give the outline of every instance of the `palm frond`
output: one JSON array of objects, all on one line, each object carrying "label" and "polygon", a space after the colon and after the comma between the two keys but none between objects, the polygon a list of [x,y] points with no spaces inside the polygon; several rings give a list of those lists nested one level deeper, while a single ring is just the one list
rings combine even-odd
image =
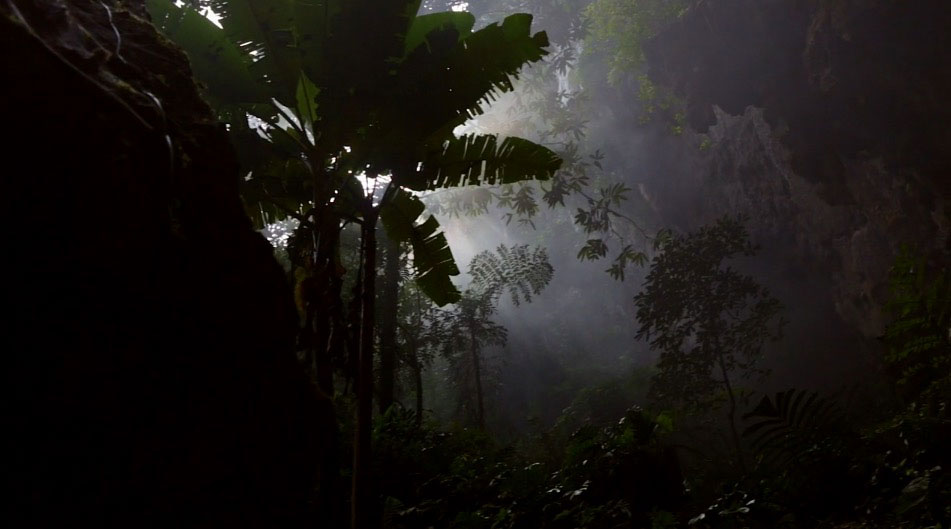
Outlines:
[{"label": "palm frond", "polygon": [[514,137],[500,139],[494,135],[467,135],[447,140],[442,147],[424,153],[415,171],[407,174],[397,174],[399,184],[418,191],[473,185],[488,185],[509,184],[527,180],[549,180],[561,166],[561,158],[548,148],[525,139]]}]

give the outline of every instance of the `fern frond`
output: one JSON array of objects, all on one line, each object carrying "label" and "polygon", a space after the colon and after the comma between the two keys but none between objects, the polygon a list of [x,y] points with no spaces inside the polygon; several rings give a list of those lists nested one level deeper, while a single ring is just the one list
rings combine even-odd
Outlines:
[{"label": "fern frond", "polygon": [[751,449],[759,456],[761,464],[771,468],[781,468],[789,464],[802,459],[808,452],[814,450],[824,442],[828,435],[843,419],[833,401],[821,397],[815,392],[810,393],[800,390],[791,389],[786,391],[776,393],[773,399],[765,395],[754,410],[744,415],[743,419],[752,423],[743,431],[743,437],[749,440]]},{"label": "fern frond", "polygon": [[505,289],[510,293],[513,304],[517,307],[522,301],[531,302],[533,295],[538,295],[552,279],[554,270],[550,264],[546,249],[539,247],[532,249],[527,244],[508,247],[503,244],[498,247],[495,253],[484,251],[474,257],[470,263],[469,273],[472,277],[472,283],[474,288],[486,294],[486,297],[495,300]]}]

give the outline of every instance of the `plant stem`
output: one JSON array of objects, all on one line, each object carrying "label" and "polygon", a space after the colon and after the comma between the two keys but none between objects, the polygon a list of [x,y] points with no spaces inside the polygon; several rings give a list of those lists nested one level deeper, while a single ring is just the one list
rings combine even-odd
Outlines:
[{"label": "plant stem", "polygon": [[360,347],[358,361],[356,427],[354,446],[354,452],[351,515],[352,529],[363,529],[370,526],[371,512],[371,477],[370,472],[373,381],[374,323],[376,264],[376,240],[375,233],[378,211],[369,203],[366,208],[362,229],[365,251],[362,270],[363,280],[361,299]]},{"label": "plant stem", "polygon": [[379,413],[384,414],[395,401],[395,381],[397,369],[397,340],[396,333],[397,329],[400,281],[399,269],[400,247],[399,242],[384,235],[382,245],[385,251],[385,258],[382,291],[382,308],[380,316],[380,373],[378,397]]},{"label": "plant stem", "polygon": [[745,465],[741,442],[736,428],[735,419],[736,408],[737,408],[736,400],[732,386],[730,382],[724,359],[722,352],[718,351],[718,362],[726,389],[730,400],[730,404],[728,414],[728,420],[731,432],[731,435],[736,453],[736,460],[741,470],[745,473]]},{"label": "plant stem", "polygon": [[470,326],[470,351],[475,383],[477,400],[477,419],[479,428],[484,430],[485,428],[483,395],[481,377],[480,361],[475,330],[474,326]]}]

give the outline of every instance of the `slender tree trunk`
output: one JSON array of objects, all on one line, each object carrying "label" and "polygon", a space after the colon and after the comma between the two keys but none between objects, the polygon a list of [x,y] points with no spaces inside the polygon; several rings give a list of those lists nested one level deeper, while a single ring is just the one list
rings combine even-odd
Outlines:
[{"label": "slender tree trunk", "polygon": [[730,402],[728,413],[728,420],[735,449],[737,462],[741,470],[745,471],[745,464],[741,442],[736,427],[735,417],[737,405],[736,400],[732,386],[730,382],[728,374],[722,354],[718,354],[718,360],[724,384],[727,390]]},{"label": "slender tree trunk", "polygon": [[422,327],[422,302],[419,289],[417,287],[416,292],[416,326],[412,333],[409,333],[409,341],[412,347],[411,356],[413,360],[416,395],[416,427],[421,429],[423,417],[423,386],[422,375],[423,363],[419,355],[419,346],[418,337]]},{"label": "slender tree trunk", "polygon": [[[335,507],[342,504],[342,495],[340,489],[338,425],[334,414],[333,360],[335,355],[334,338],[340,322],[341,303],[340,292],[342,280],[336,266],[336,261],[339,242],[339,222],[328,206],[327,183],[330,179],[326,172],[319,170],[313,173],[314,198],[311,220],[313,227],[312,238],[314,249],[311,271],[313,275],[311,305],[307,307],[306,328],[302,331],[309,334],[306,338],[306,346],[309,354],[308,363],[313,369],[318,390],[326,396],[328,421],[322,421],[327,441],[324,447],[318,474],[318,484],[317,499],[322,517],[333,523],[343,522],[346,513]],[[324,156],[318,152],[313,152],[310,157],[313,167],[320,167]]]},{"label": "slender tree trunk", "polygon": [[312,332],[312,349],[316,382],[320,390],[332,399],[334,394],[332,384],[333,376],[330,355],[329,341],[332,331],[332,313],[326,310],[329,303],[336,301],[328,299],[331,292],[334,259],[339,232],[336,217],[329,209],[329,194],[327,186],[330,179],[323,167],[323,153],[316,149],[307,153],[312,168],[313,204],[311,219],[313,226],[313,242],[314,248],[312,268],[314,291],[312,299],[318,307],[309,314],[314,319],[307,322],[308,326],[305,332]]},{"label": "slender tree trunk", "polygon": [[477,418],[479,429],[485,429],[484,406],[479,353],[474,329],[470,329],[470,351],[476,389],[477,403]]},{"label": "slender tree trunk", "polygon": [[379,413],[384,414],[395,401],[395,380],[397,369],[397,343],[396,334],[398,318],[398,307],[400,279],[399,270],[400,246],[398,242],[383,235],[385,258],[381,301],[383,306],[380,316],[380,374],[378,396]]},{"label": "slender tree trunk", "polygon": [[334,394],[333,381],[333,359],[334,353],[332,345],[336,316],[339,311],[340,297],[336,266],[336,253],[339,240],[339,226],[335,216],[326,208],[321,208],[322,212],[314,217],[318,227],[316,257],[314,272],[316,276],[315,287],[318,291],[315,298],[319,304],[313,327],[314,337],[314,356],[317,387],[332,399]]},{"label": "slender tree trunk", "polygon": [[372,486],[370,472],[373,381],[373,372],[376,260],[376,240],[375,235],[377,211],[369,204],[363,220],[362,235],[365,249],[362,273],[363,278],[359,357],[358,359],[356,427],[355,432],[351,513],[352,529],[365,529],[370,526],[370,521],[373,516],[373,508],[371,492]]},{"label": "slender tree trunk", "polygon": [[414,363],[414,376],[416,396],[416,415],[415,419],[417,428],[422,427],[423,409],[423,394],[422,371],[420,363],[418,360]]}]

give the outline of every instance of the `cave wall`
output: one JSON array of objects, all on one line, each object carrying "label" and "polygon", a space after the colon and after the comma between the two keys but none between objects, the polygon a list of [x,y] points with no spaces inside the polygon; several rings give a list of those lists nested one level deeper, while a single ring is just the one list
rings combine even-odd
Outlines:
[{"label": "cave wall", "polygon": [[7,331],[3,336],[9,379],[8,477],[15,485],[10,518],[30,527],[280,527],[312,521],[314,492],[330,411],[296,361],[293,340],[297,323],[290,290],[266,240],[252,229],[238,195],[238,163],[225,133],[199,95],[184,54],[154,30],[140,0],[4,1],[0,1],[0,67],[8,73],[0,106],[5,126],[2,211],[6,234],[4,297]]},{"label": "cave wall", "polygon": [[766,121],[789,131],[783,142],[791,149],[793,165],[802,176],[831,185],[840,180],[843,169],[837,158],[867,152],[882,157],[889,165],[916,167],[947,195],[951,134],[946,126],[951,110],[944,102],[951,84],[951,12],[941,0],[906,2],[890,0],[707,0],[700,2],[645,46],[652,79],[673,89],[687,100],[686,116],[693,129],[702,130],[715,123],[714,105],[733,115],[741,114],[748,105],[763,108]]},{"label": "cave wall", "polygon": [[880,336],[887,318],[880,309],[887,296],[887,272],[901,244],[909,244],[936,261],[947,262],[949,250],[949,202],[951,195],[951,139],[947,125],[951,110],[944,100],[951,91],[951,49],[947,28],[951,26],[951,9],[939,1],[903,2],[868,0],[709,0],[700,2],[646,46],[651,78],[683,98],[689,126],[664,176],[648,181],[642,190],[661,222],[691,229],[726,213],[748,215],[754,238],[770,255],[772,266],[787,269],[780,281],[793,286],[805,276],[827,280],[815,304],[830,303],[838,317],[867,337]]}]

